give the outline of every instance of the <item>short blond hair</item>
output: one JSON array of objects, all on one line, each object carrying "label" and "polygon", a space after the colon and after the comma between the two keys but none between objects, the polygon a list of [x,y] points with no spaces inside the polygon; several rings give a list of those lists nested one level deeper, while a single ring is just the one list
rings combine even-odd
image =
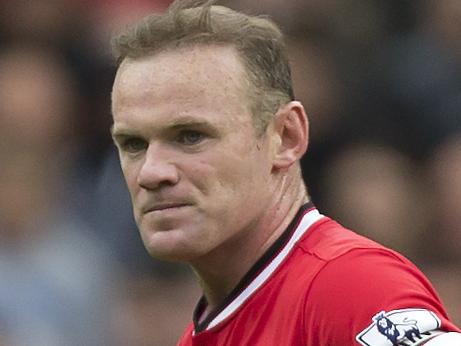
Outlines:
[{"label": "short blond hair", "polygon": [[272,117],[280,106],[294,99],[290,69],[282,32],[274,22],[264,17],[252,16],[221,6],[214,5],[217,0],[175,0],[165,13],[151,15],[134,24],[113,38],[112,42],[114,55],[120,64],[125,58],[138,58],[157,53],[165,50],[189,45],[212,44],[223,44],[235,47],[244,65],[250,86],[248,93],[254,124],[258,133],[263,133]]}]

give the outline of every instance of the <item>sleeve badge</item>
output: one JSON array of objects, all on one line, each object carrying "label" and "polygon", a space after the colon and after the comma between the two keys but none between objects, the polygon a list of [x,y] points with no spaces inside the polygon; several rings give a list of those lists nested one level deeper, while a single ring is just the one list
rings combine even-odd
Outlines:
[{"label": "sleeve badge", "polygon": [[356,339],[360,345],[367,346],[416,346],[433,337],[441,325],[441,321],[433,312],[423,309],[403,309],[401,310],[394,310],[389,312],[381,311],[372,318],[372,323],[364,330],[357,335]]}]

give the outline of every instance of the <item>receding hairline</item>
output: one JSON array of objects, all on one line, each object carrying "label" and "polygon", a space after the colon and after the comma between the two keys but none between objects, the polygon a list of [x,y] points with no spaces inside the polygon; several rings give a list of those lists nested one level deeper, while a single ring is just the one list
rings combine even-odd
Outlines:
[{"label": "receding hairline", "polygon": [[237,45],[232,42],[205,42],[181,41],[175,42],[167,43],[158,48],[154,48],[147,50],[142,54],[138,54],[128,55],[121,60],[117,69],[118,71],[121,66],[127,63],[133,63],[133,62],[146,60],[167,54],[174,53],[185,54],[193,50],[202,48],[218,49],[222,48],[231,50],[234,54],[245,73],[246,69],[245,61],[241,54]]},{"label": "receding hairline", "polygon": [[[207,51],[229,50],[230,55],[226,54],[226,56],[233,56],[238,66],[237,70],[230,71],[232,76],[242,77],[247,86],[251,86],[251,82],[249,78],[245,61],[238,49],[233,43],[216,43],[212,42],[208,43],[200,42],[187,42],[180,45],[170,45],[158,50],[153,50],[146,54],[138,56],[124,58],[117,68],[117,74],[128,65],[138,62],[148,61],[157,58],[161,58],[165,55],[167,60],[172,58],[167,56],[170,54],[176,54],[181,57],[184,57],[184,61],[191,61],[191,56],[186,57],[185,54],[190,53],[195,54],[195,52],[201,53]],[[224,61],[220,59],[219,61]]]},{"label": "receding hairline", "polygon": [[[190,66],[199,66],[195,73],[202,73],[207,74],[208,70],[215,73],[220,73],[231,84],[226,84],[232,88],[232,93],[241,99],[247,109],[251,114],[252,99],[249,91],[252,87],[252,83],[248,75],[243,59],[236,48],[231,44],[197,43],[171,47],[162,50],[138,57],[127,57],[119,65],[114,83],[114,87],[122,80],[147,76],[143,73],[137,72],[128,72],[128,75],[124,75],[133,65],[144,64],[148,71],[151,67],[152,74],[159,73],[158,67],[161,69],[165,68],[173,72],[172,76],[173,80],[178,80],[182,83],[189,83],[187,78],[192,78],[197,79],[195,74],[187,75]],[[112,91],[112,101],[114,100],[114,88]],[[204,88],[207,88],[207,83],[202,83]],[[112,113],[114,113],[113,107],[112,103]],[[217,62],[221,63],[219,66]]]}]

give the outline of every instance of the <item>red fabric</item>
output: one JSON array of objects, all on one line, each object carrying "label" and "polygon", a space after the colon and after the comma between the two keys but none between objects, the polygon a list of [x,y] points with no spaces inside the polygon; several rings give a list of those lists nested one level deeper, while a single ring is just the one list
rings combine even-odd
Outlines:
[{"label": "red fabric", "polygon": [[355,340],[356,335],[372,323],[372,317],[381,311],[409,308],[421,308],[433,311],[442,321],[442,329],[449,331],[460,331],[449,320],[437,294],[423,274],[411,263],[399,254],[343,228],[332,220],[326,218],[311,227],[285,260],[259,290],[232,315],[212,329],[193,335],[193,324],[189,325],[178,345],[183,346],[205,346],[209,345],[230,346],[240,345],[263,346],[328,346],[359,345]]}]

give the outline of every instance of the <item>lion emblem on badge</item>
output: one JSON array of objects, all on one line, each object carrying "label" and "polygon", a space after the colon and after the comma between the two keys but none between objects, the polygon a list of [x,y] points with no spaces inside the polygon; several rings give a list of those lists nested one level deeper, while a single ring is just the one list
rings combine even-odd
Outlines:
[{"label": "lion emblem on badge", "polygon": [[399,342],[406,338],[412,342],[414,342],[416,337],[421,339],[420,331],[417,325],[417,321],[412,319],[404,318],[401,323],[395,323],[390,320],[386,315],[385,311],[382,311],[372,318],[376,323],[377,328],[380,333],[385,336],[391,341],[393,345],[398,345]]}]

